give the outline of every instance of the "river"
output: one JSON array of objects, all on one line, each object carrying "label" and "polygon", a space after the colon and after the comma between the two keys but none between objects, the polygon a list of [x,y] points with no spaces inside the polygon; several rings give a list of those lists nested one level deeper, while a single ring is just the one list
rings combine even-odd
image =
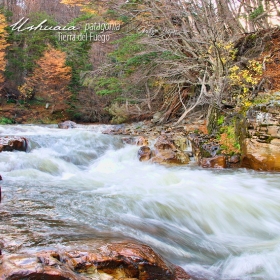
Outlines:
[{"label": "river", "polygon": [[181,266],[190,274],[198,278],[217,279],[280,279],[280,174],[260,172],[242,169],[236,170],[205,170],[198,167],[193,163],[183,167],[166,167],[155,164],[139,162],[137,158],[138,147],[122,143],[120,136],[102,135],[102,126],[80,126],[76,129],[63,130],[50,126],[16,125],[0,126],[0,135],[15,135],[27,137],[29,144],[29,152],[0,152],[0,169],[2,190],[0,237],[5,243],[4,252],[23,252],[45,248],[59,248],[93,242],[99,239],[135,239],[152,247],[166,259]]}]

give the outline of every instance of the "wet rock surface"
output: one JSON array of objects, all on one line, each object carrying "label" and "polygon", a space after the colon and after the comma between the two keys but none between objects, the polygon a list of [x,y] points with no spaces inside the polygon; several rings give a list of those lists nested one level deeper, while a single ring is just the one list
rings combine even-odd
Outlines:
[{"label": "wet rock surface", "polygon": [[146,146],[142,146],[138,151],[138,159],[141,161],[147,161],[151,159],[152,155],[152,149],[151,151],[150,147]]},{"label": "wet rock surface", "polygon": [[[154,146],[155,150],[154,153],[155,157],[152,157],[152,162],[158,163],[161,164],[174,164],[179,165],[184,164],[188,164],[190,160],[188,154],[184,152],[181,148],[185,148],[186,138],[182,138],[182,139],[183,140],[179,141],[178,140],[178,137],[174,138],[174,136],[160,135],[162,136],[159,136]],[[176,145],[176,139],[178,142]]]},{"label": "wet rock surface", "polygon": [[280,147],[276,145],[269,143],[261,143],[254,139],[246,139],[244,143],[244,153],[242,159],[242,167],[263,171],[280,171]]},{"label": "wet rock surface", "polygon": [[0,273],[0,279],[19,280],[35,280],[39,279],[54,280],[60,280],[69,279],[74,280],[78,279],[82,280],[87,279],[112,280],[116,279],[145,280],[157,280],[155,279],[167,280],[192,279],[182,268],[165,262],[159,255],[152,250],[149,246],[135,243],[121,242],[123,243],[112,243],[104,245],[92,251],[80,251],[76,250],[60,252],[52,251],[39,252],[34,254],[8,255],[1,256]]},{"label": "wet rock surface", "polygon": [[138,136],[140,137],[124,137],[122,140],[123,142],[127,144],[141,146],[145,146],[149,145],[149,142],[147,138],[142,136]]},{"label": "wet rock surface", "polygon": [[212,158],[202,158],[200,162],[200,165],[204,168],[226,168],[227,166],[226,157],[222,155],[218,156],[216,156]]},{"label": "wet rock surface", "polygon": [[274,98],[266,103],[255,106],[249,109],[247,113],[247,120],[248,138],[244,139],[242,147],[242,167],[265,171],[280,171],[280,98],[277,92],[270,98]]},{"label": "wet rock surface", "polygon": [[75,122],[71,121],[66,121],[58,124],[58,128],[63,129],[67,129],[76,128],[77,124]]},{"label": "wet rock surface", "polygon": [[23,137],[11,136],[7,136],[5,137],[0,137],[0,152],[5,151],[14,151],[14,150],[18,151],[22,151],[26,152],[28,146],[27,139]]},{"label": "wet rock surface", "polygon": [[192,133],[188,135],[188,137],[192,144],[192,149],[195,157],[199,165],[204,168],[225,168],[230,167],[230,164],[235,164],[239,163],[240,159],[238,155],[231,157],[224,155],[220,153],[221,149],[221,146],[218,141],[213,135],[209,135]]}]

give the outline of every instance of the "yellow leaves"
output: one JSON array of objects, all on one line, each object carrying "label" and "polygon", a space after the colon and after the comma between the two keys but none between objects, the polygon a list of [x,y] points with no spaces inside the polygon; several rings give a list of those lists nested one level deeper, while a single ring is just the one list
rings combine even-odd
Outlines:
[{"label": "yellow leaves", "polygon": [[232,61],[236,58],[237,49],[234,48],[234,44],[231,42],[219,41],[221,42],[216,42],[208,48],[207,53],[214,57],[220,57],[220,60],[224,65]]},{"label": "yellow leaves", "polygon": [[238,66],[234,66],[229,69],[230,74],[229,76],[232,85],[236,85],[244,87],[244,92],[246,88],[251,87],[257,85],[261,77],[262,73],[262,66],[258,61],[252,60],[248,62],[248,64],[247,69],[245,69],[241,70]]},{"label": "yellow leaves", "polygon": [[6,65],[5,52],[6,49],[9,44],[7,43],[6,39],[8,35],[6,30],[5,29],[7,26],[6,20],[4,15],[0,13],[0,88],[1,86],[1,85],[4,81],[4,77],[3,73],[5,69]]},{"label": "yellow leaves", "polygon": [[251,88],[252,88],[258,84],[261,78],[262,72],[263,74],[262,64],[256,60],[252,60],[247,63],[247,68],[245,69],[240,69],[240,67],[236,65],[232,66],[229,70],[230,74],[229,73],[229,78],[232,86],[238,86],[242,88],[242,92],[236,96],[236,98],[238,102],[243,108],[244,109],[248,108],[252,105],[251,101],[248,100],[248,96]]},{"label": "yellow leaves", "polygon": [[18,91],[19,90],[21,94],[21,98],[25,100],[26,99],[31,99],[33,95],[34,90],[33,89],[32,87],[31,87],[26,83],[24,84],[23,85],[18,87]]},{"label": "yellow leaves", "polygon": [[91,1],[89,0],[62,0],[61,3],[64,4],[72,6],[80,6],[89,5]]},{"label": "yellow leaves", "polygon": [[88,0],[61,0],[61,2],[60,3],[71,6],[76,6],[80,7],[83,12],[91,14],[100,14],[100,12],[98,8],[92,6],[92,2],[94,1]]},{"label": "yellow leaves", "polygon": [[237,72],[240,68],[236,65],[235,65],[229,69],[231,70],[229,71],[233,72]]}]

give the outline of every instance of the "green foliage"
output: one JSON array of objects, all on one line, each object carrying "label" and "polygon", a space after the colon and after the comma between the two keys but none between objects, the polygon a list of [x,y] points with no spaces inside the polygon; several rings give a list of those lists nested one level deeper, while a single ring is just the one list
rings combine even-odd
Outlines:
[{"label": "green foliage", "polygon": [[[7,57],[8,61],[8,64],[6,72],[6,76],[11,79],[20,77],[23,71],[27,71],[27,74],[31,72],[36,64],[35,62],[41,57],[43,53],[46,49],[49,43],[54,46],[58,45],[56,44],[57,40],[55,31],[33,32],[29,32],[28,30],[21,32],[13,31],[9,27],[9,36],[8,40],[11,45],[9,49]],[[48,20],[48,25],[54,26],[58,24],[52,17],[42,11],[37,13],[33,13],[29,15],[29,20],[28,25],[37,25],[41,22],[46,19]]]},{"label": "green foliage", "polygon": [[86,76],[83,80],[83,85],[95,90],[93,91],[98,95],[111,95],[119,99],[128,100],[122,95],[126,92],[132,92],[136,94],[139,92],[131,82],[128,78],[133,73],[138,70],[141,65],[146,65],[151,62],[157,56],[157,52],[153,52],[140,54],[137,54],[144,49],[144,46],[137,41],[142,37],[142,35],[136,34],[129,34],[118,40],[113,43],[118,45],[116,50],[109,54],[112,61],[112,66],[109,73],[107,72],[99,76],[84,75]]},{"label": "green foliage", "polygon": [[150,53],[146,53],[142,55],[136,55],[128,59],[126,63],[127,66],[137,66],[149,63],[154,58],[158,55],[157,54],[156,52],[152,52]]},{"label": "green foliage", "polygon": [[1,117],[0,119],[0,123],[1,125],[12,124],[14,123],[14,121],[10,119],[5,117]]},{"label": "green foliage", "polygon": [[[74,97],[78,93],[82,86],[80,75],[81,71],[88,71],[92,70],[92,66],[90,62],[89,55],[89,51],[91,47],[91,41],[68,41],[66,42],[62,41],[58,42],[59,48],[63,51],[67,53],[67,58],[66,65],[72,67],[72,78],[69,87],[70,91],[74,94]],[[70,26],[74,25],[75,26],[81,25],[82,26],[91,21],[95,17],[91,14],[82,13],[79,17],[75,18],[72,22],[69,23]],[[83,29],[77,31],[77,34],[84,34],[87,32]],[[74,32],[71,33],[74,34]]]},{"label": "green foliage", "polygon": [[111,123],[116,124],[120,124],[126,121],[127,121],[128,117],[129,117],[128,113],[124,104],[114,103],[109,107],[108,111],[110,115],[112,115],[113,119],[112,117]]},{"label": "green foliage", "polygon": [[219,117],[217,121],[218,126],[221,126],[224,122],[224,116],[222,115],[220,116]]},{"label": "green foliage", "polygon": [[99,77],[94,83],[94,88],[96,92],[96,94],[100,95],[104,95],[121,94],[122,91],[121,84],[118,78],[114,77],[107,77],[109,78],[103,77]]},{"label": "green foliage", "polygon": [[144,35],[141,34],[130,34],[118,40],[113,42],[113,43],[118,45],[118,47],[115,51],[110,54],[110,57],[116,61],[117,62],[126,62],[133,55],[134,55],[144,49],[143,45],[139,43],[139,39]]},{"label": "green foliage", "polygon": [[220,129],[220,133],[218,137],[222,149],[222,153],[226,154],[231,155],[238,153],[240,153],[240,147],[239,140],[236,134],[235,125],[235,121],[233,121],[233,124],[225,126],[222,126]]},{"label": "green foliage", "polygon": [[118,20],[122,22],[127,24],[128,23],[130,22],[130,18],[127,16],[123,15],[119,17]]},{"label": "green foliage", "polygon": [[170,52],[171,51],[166,51],[162,52],[160,56],[162,56],[160,57],[166,60],[174,60],[179,59],[179,56],[175,54]]},{"label": "green foliage", "polygon": [[257,17],[264,13],[264,9],[263,5],[259,5],[258,8],[256,8],[253,12],[249,14],[249,19],[252,20],[256,19]]}]

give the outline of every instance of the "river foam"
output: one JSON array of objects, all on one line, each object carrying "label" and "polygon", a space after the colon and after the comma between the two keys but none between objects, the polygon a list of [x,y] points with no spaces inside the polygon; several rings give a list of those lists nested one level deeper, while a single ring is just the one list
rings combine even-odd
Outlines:
[{"label": "river foam", "polygon": [[197,277],[205,277],[209,279],[277,279],[280,274],[279,260],[280,240],[280,174],[256,172],[243,169],[237,170],[205,170],[193,165],[182,167],[164,167],[156,164],[139,162],[137,158],[138,147],[123,144],[119,136],[102,135],[100,126],[83,126],[70,130],[60,130],[52,126],[0,126],[0,134],[24,136],[28,138],[30,149],[28,153],[16,152],[0,152],[0,173],[3,177],[2,185],[3,201],[0,212],[4,222],[1,226],[1,236],[7,244],[6,251],[25,250],[37,247],[54,246],[59,243],[66,246],[71,243],[109,236],[124,238],[133,238],[150,245],[168,259],[182,266],[188,272]]}]

